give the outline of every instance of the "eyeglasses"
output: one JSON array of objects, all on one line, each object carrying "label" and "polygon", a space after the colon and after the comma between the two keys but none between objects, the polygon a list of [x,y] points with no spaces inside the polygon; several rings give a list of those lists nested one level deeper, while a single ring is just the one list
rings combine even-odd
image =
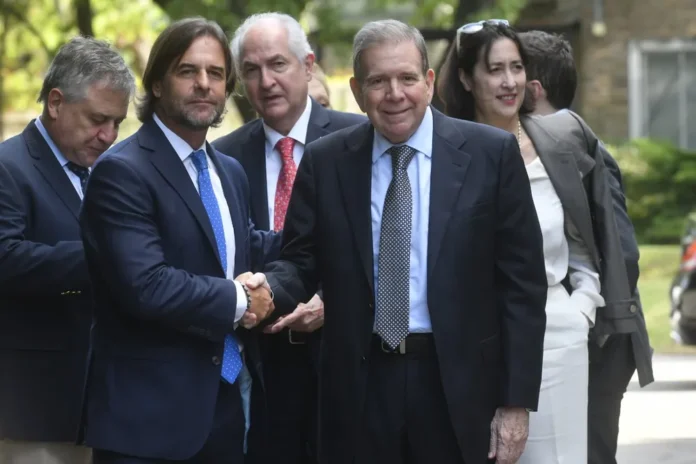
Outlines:
[{"label": "eyeglasses", "polygon": [[464,25],[457,29],[456,34],[456,45],[457,51],[459,51],[460,45],[460,34],[474,34],[482,30],[486,24],[495,25],[499,25],[510,26],[509,21],[504,19],[487,19],[489,20],[484,20],[473,23],[469,23]]}]

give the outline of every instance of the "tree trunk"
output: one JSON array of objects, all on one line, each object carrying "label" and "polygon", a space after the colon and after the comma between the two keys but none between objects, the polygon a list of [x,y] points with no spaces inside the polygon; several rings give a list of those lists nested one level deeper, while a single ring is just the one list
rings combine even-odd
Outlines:
[{"label": "tree trunk", "polygon": [[91,0],[75,0],[74,4],[78,29],[81,35],[85,36],[94,37],[94,33],[92,24],[93,14],[91,7]]}]

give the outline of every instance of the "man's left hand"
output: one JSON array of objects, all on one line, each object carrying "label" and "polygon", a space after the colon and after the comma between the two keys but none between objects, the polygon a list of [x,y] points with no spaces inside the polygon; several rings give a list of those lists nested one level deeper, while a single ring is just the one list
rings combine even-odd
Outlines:
[{"label": "man's left hand", "polygon": [[280,317],[275,323],[265,328],[263,332],[270,333],[277,333],[286,328],[298,332],[313,332],[323,326],[324,320],[324,305],[322,300],[319,295],[315,295],[308,303],[300,303],[293,312],[285,316]]},{"label": "man's left hand", "polygon": [[498,408],[491,424],[491,438],[488,459],[496,459],[496,464],[514,464],[518,461],[524,450],[528,436],[529,426],[529,412],[523,408],[509,407],[511,408]]}]

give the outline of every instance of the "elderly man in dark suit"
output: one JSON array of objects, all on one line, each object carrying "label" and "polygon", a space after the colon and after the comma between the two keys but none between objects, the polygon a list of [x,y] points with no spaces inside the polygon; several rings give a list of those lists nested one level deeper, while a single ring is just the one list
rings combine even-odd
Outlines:
[{"label": "elderly man in dark suit", "polygon": [[134,79],[123,60],[107,43],[77,36],[62,47],[50,65],[39,98],[44,111],[19,134],[0,145],[0,462],[15,464],[87,463],[90,459],[89,449],[76,445],[81,414],[92,317],[92,296],[77,216],[92,164],[117,138],[120,123],[126,116],[130,98],[134,90]]},{"label": "elderly man in dark suit", "polygon": [[[251,214],[256,227],[265,230],[282,230],[296,172],[308,144],[330,133],[366,121],[365,116],[326,109],[307,95],[315,58],[301,25],[291,16],[278,13],[265,13],[249,17],[237,30],[232,41],[233,56],[243,89],[260,118],[215,141],[213,145],[219,150],[237,159],[243,166],[249,178],[251,193]],[[273,464],[281,461],[288,464],[303,464],[315,461],[316,370],[323,319],[323,303],[319,295],[314,295],[309,302],[300,304],[291,315],[274,324],[260,338],[267,397],[267,417],[255,417],[252,436],[267,439],[273,446],[260,442],[250,448],[249,459],[256,463]]]},{"label": "elderly man in dark suit", "polygon": [[[493,459],[502,464],[516,463],[526,443],[529,414],[538,404],[545,325],[546,280],[541,233],[524,164],[514,136],[494,128],[447,117],[430,107],[435,73],[429,68],[425,41],[418,30],[400,22],[389,20],[368,23],[357,33],[353,44],[354,74],[350,87],[370,121],[329,135],[309,145],[300,165],[285,223],[281,258],[265,268],[280,314],[289,311],[313,293],[321,280],[326,311],[319,372],[319,462],[323,464],[407,463],[476,464]],[[253,287],[266,281],[256,277],[246,283]]]}]

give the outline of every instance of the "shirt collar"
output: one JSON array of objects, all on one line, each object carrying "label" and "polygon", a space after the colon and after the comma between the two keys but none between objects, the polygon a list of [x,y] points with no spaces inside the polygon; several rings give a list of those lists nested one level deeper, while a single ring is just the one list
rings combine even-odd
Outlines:
[{"label": "shirt collar", "polygon": [[[293,139],[303,145],[305,145],[307,131],[312,108],[312,101],[308,95],[306,106],[302,114],[288,134],[287,136]],[[263,126],[267,142],[270,143],[271,147],[275,148],[279,140],[285,137],[281,134],[269,126],[263,120]],[[269,157],[272,151],[267,153]]]},{"label": "shirt collar", "polygon": [[163,132],[165,136],[181,160],[183,161],[191,155],[194,151],[201,149],[206,150],[206,145],[205,141],[197,150],[195,150],[185,141],[166,126],[156,114],[153,114],[153,119]]},{"label": "shirt collar", "polygon": [[68,161],[54,142],[48,133],[45,127],[42,123],[40,117],[35,118],[35,125],[46,141],[54,155],[59,162],[61,167],[65,167]]},{"label": "shirt collar", "polygon": [[[432,156],[433,124],[433,117],[431,109],[429,105],[426,110],[422,121],[415,133],[404,143],[429,158]],[[373,148],[373,164],[390,148],[395,145],[387,140],[382,134],[375,130]]]}]

